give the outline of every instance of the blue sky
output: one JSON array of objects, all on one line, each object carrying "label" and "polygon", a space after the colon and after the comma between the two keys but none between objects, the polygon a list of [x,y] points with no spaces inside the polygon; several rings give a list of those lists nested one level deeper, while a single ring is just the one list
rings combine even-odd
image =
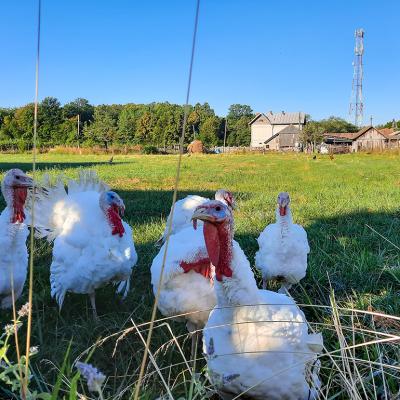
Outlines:
[{"label": "blue sky", "polygon": [[[399,30],[400,0],[275,1],[259,0],[202,0],[201,4],[197,48],[193,74],[191,102],[209,102],[219,115],[225,114],[231,103],[250,104],[254,111],[305,111],[317,119],[333,115],[347,117],[351,91],[354,30],[360,27],[365,28],[364,86],[365,122],[373,115],[376,123],[400,118],[400,49]],[[42,0],[42,25],[40,97],[54,96],[64,103],[79,97],[87,97],[92,104],[164,101],[183,104],[185,96],[195,5],[195,0],[143,1],[115,0],[76,0],[62,1]],[[0,106],[17,106],[32,101],[34,94],[36,0],[18,2],[11,0],[3,0],[0,5],[1,23]]]}]

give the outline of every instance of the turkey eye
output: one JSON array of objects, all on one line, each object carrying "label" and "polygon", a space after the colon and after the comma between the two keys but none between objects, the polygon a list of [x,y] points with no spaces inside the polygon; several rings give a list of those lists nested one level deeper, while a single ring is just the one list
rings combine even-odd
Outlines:
[{"label": "turkey eye", "polygon": [[217,206],[216,209],[216,211],[221,211],[221,207],[219,206]]},{"label": "turkey eye", "polygon": [[16,176],[16,179],[20,179],[20,176]]}]

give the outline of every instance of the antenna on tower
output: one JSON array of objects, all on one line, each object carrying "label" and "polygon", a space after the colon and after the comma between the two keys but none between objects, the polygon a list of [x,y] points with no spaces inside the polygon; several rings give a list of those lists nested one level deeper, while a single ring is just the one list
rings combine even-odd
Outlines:
[{"label": "antenna on tower", "polygon": [[355,125],[359,127],[362,125],[363,119],[363,101],[362,92],[363,70],[363,63],[364,45],[363,41],[364,37],[364,29],[357,29],[355,32],[355,47],[354,52],[353,71],[352,92],[350,104],[349,113],[350,120],[353,120]]}]

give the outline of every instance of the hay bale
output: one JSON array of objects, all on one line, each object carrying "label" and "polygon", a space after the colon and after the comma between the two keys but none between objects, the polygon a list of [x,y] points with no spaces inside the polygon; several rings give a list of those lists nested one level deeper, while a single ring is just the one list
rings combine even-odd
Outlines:
[{"label": "hay bale", "polygon": [[194,140],[188,145],[187,150],[189,154],[199,153],[203,153],[204,151],[203,143],[199,140]]}]

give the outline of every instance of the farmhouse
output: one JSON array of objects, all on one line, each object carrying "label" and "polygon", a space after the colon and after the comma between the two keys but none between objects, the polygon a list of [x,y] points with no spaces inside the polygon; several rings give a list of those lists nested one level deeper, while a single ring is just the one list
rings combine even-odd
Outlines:
[{"label": "farmhouse", "polygon": [[397,147],[399,146],[400,132],[390,132],[384,128],[379,130],[372,126],[367,126],[354,133],[328,133],[324,134],[324,141],[327,145],[348,147],[348,151],[355,152],[362,150],[382,150],[386,148]]},{"label": "farmhouse", "polygon": [[279,113],[274,113],[271,111],[267,113],[258,113],[249,124],[251,128],[251,147],[261,147],[273,150],[293,150],[300,147],[299,140],[299,134],[303,128],[306,122],[305,114],[301,112],[288,113],[283,111]]}]

